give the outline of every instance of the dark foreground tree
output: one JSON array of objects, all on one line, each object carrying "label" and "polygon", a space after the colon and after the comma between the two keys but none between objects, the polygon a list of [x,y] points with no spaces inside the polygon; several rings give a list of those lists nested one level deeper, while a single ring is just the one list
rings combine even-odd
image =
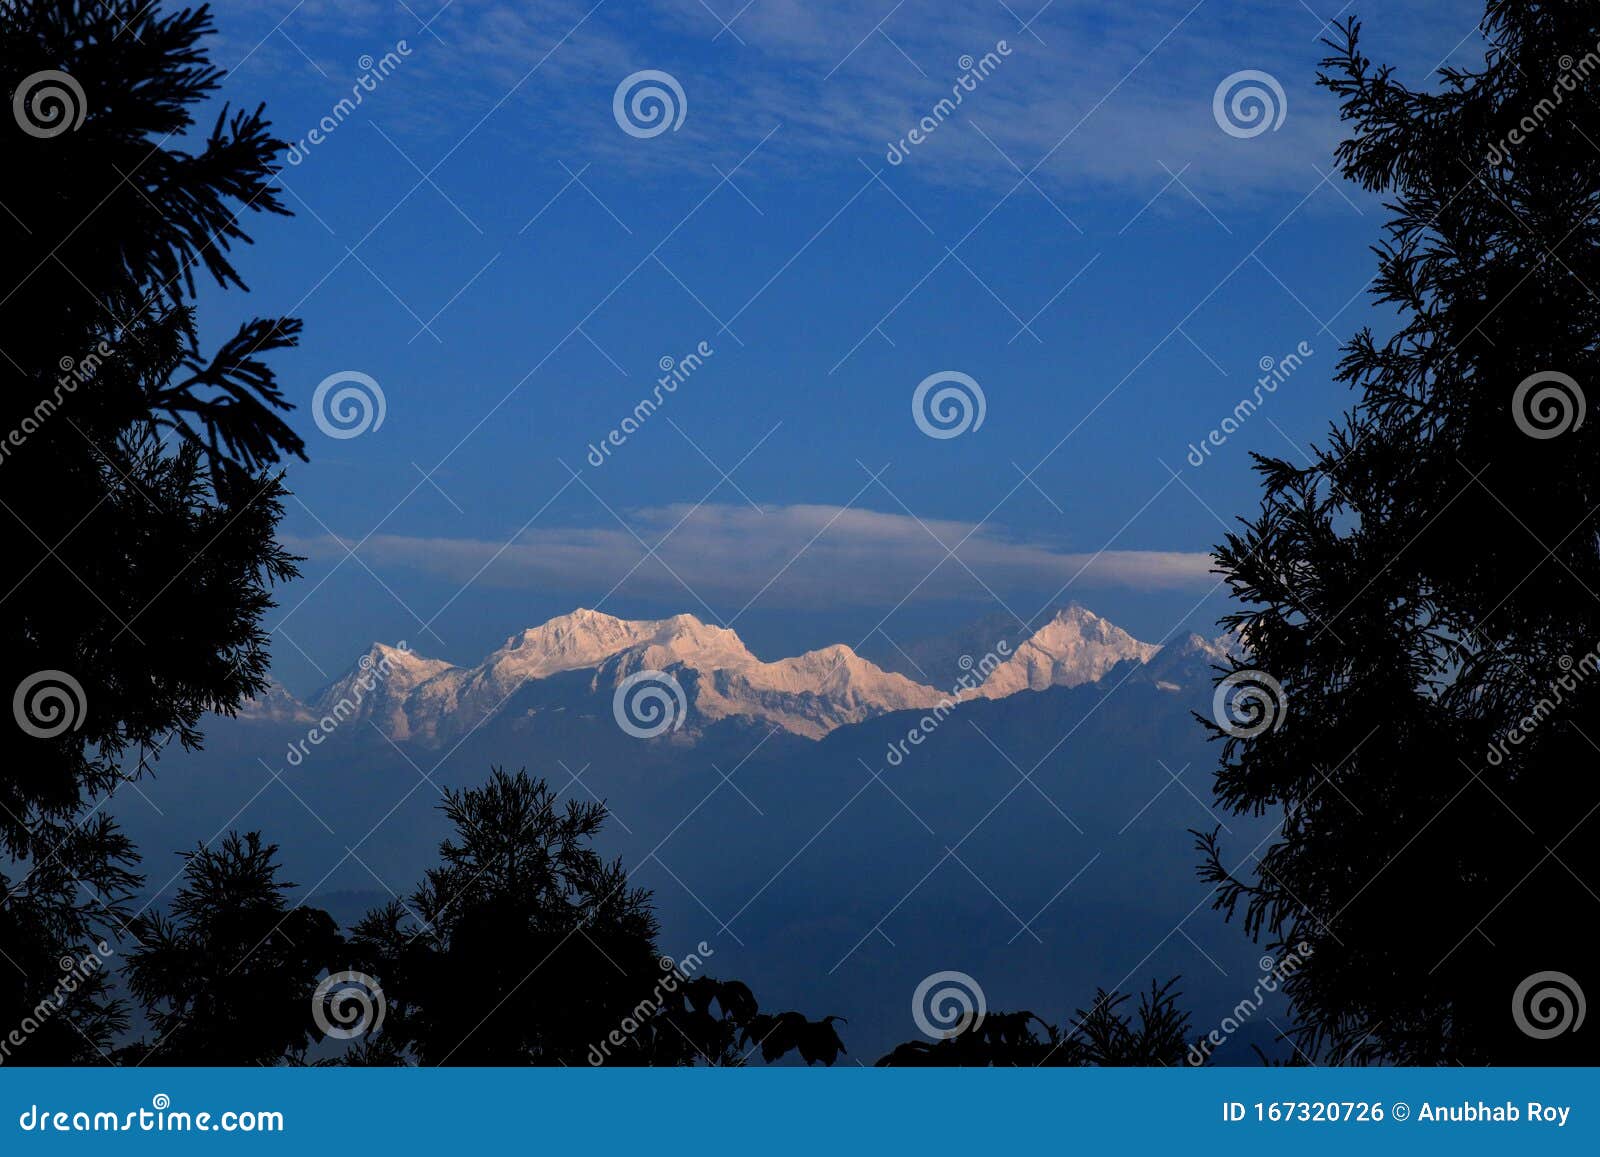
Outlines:
[{"label": "dark foreground tree", "polygon": [[468,1065],[739,1064],[759,1050],[768,1062],[795,1051],[806,1063],[832,1064],[843,1051],[830,1017],[814,1023],[798,1013],[762,1014],[750,988],[736,981],[717,981],[703,973],[708,945],[674,960],[658,951],[656,920],[648,891],[631,886],[620,861],[605,861],[591,846],[605,819],[603,804],[569,801],[561,806],[545,781],[496,769],[482,788],[447,792],[442,807],[455,832],[440,847],[441,866],[430,870],[407,903],[395,902],[369,914],[355,927],[350,944],[360,969],[382,986],[386,1007],[382,1031],[353,1054],[354,1062]]},{"label": "dark foreground tree", "polygon": [[136,942],[125,967],[128,988],[143,1007],[152,1035],[122,1049],[118,1059],[126,1063],[168,1065],[263,1065],[301,1058],[309,1046],[320,1038],[311,1000],[320,974],[339,965],[345,949],[335,921],[323,910],[288,903],[286,896],[296,885],[280,880],[275,845],[263,843],[259,833],[228,833],[215,850],[203,847],[185,855],[182,884],[166,917],[153,913],[133,919],[129,931]]},{"label": "dark foreground tree", "polygon": [[84,1065],[105,1063],[129,1023],[124,1003],[113,995],[110,978],[119,964],[120,941],[112,934],[131,914],[127,904],[140,879],[129,868],[138,861],[132,845],[109,817],[98,815],[71,824],[43,821],[36,826],[35,837],[52,852],[19,867],[14,879],[0,872],[0,1019],[0,1063],[18,1065]]},{"label": "dark foreground tree", "polygon": [[1323,75],[1353,131],[1337,152],[1345,176],[1387,196],[1392,214],[1379,254],[1375,296],[1399,315],[1396,331],[1383,340],[1364,330],[1346,347],[1339,374],[1359,395],[1309,467],[1262,457],[1264,509],[1218,551],[1222,569],[1245,609],[1234,615],[1265,698],[1226,718],[1218,797],[1239,813],[1281,812],[1282,834],[1259,856],[1202,833],[1207,877],[1219,884],[1219,905],[1275,948],[1305,942],[1315,950],[1285,986],[1297,1012],[1296,1044],[1319,1060],[1539,1064],[1600,1061],[1600,1032],[1575,1031],[1585,999],[1600,994],[1590,927],[1600,908],[1600,723],[1600,422],[1583,419],[1600,381],[1600,6],[1494,0],[1482,25],[1489,47],[1481,68],[1442,70],[1438,91],[1414,91],[1360,54],[1356,24],[1344,27]]},{"label": "dark foreground tree", "polygon": [[192,747],[204,712],[230,710],[265,686],[266,638],[259,624],[272,586],[295,572],[273,537],[283,492],[272,466],[303,447],[278,414],[288,406],[260,355],[295,343],[297,321],[256,319],[208,354],[199,343],[193,306],[197,276],[242,287],[229,252],[247,238],[239,218],[249,212],[285,213],[271,179],[279,149],[261,112],[222,112],[190,152],[176,146],[195,127],[191,111],[217,88],[222,76],[200,44],[213,28],[205,8],[168,10],[139,0],[0,0],[0,149],[0,440],[0,699],[8,760],[0,781],[0,851],[18,859],[49,856],[36,821],[69,816],[174,741]]},{"label": "dark foreground tree", "polygon": [[906,1041],[878,1060],[877,1066],[896,1067],[1080,1067],[1181,1066],[1190,1062],[1189,1015],[1179,1007],[1175,978],[1141,995],[1136,1009],[1124,1008],[1132,994],[1098,990],[1088,1010],[1078,1009],[1070,1026],[1054,1027],[1031,1012],[993,1013],[970,1017],[940,1041]]}]

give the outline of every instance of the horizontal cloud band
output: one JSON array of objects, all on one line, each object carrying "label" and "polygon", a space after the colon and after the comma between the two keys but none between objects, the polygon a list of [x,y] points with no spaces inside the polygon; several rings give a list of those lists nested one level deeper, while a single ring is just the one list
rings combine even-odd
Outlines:
[{"label": "horizontal cloud band", "polygon": [[[1079,589],[1204,590],[1216,584],[1213,556],[1203,552],[1128,550],[1073,552],[1010,537],[983,525],[821,505],[750,507],[704,504],[655,507],[627,512],[625,527],[527,529],[510,542],[375,534],[361,542],[357,553],[370,567],[411,569],[463,584],[570,591],[595,601],[614,592],[644,595],[690,592],[702,599],[771,606],[892,605],[911,599],[964,598],[986,591],[1068,592]],[[358,541],[322,536],[284,539],[287,547],[317,560],[337,561]]]}]

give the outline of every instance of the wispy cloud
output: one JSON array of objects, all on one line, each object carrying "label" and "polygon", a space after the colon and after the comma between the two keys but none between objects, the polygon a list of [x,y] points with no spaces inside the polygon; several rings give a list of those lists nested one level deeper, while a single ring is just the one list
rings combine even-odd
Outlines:
[{"label": "wispy cloud", "polygon": [[[308,67],[287,38],[303,30],[412,38],[418,50],[401,91],[386,94],[413,131],[430,131],[450,145],[468,128],[491,134],[506,149],[628,167],[727,168],[781,124],[755,171],[785,175],[823,161],[854,167],[856,157],[882,168],[888,144],[904,136],[954,88],[965,57],[981,58],[1004,39],[1012,54],[897,173],[909,181],[1009,189],[1024,169],[1054,195],[1160,189],[1176,171],[1200,196],[1309,189],[1340,133],[1334,100],[1314,87],[1319,19],[1301,6],[1173,0],[1122,6],[1071,0],[1025,5],[939,0],[900,5],[852,0],[655,0],[624,5],[567,0],[511,5],[499,0],[453,0],[420,28],[407,9],[274,0],[258,18],[288,17],[253,56],[260,66]],[[689,113],[683,129],[643,150],[612,123],[611,94],[620,78],[645,67],[670,71],[688,93]],[[1281,130],[1245,142],[1222,133],[1212,119],[1212,95],[1221,78],[1243,69],[1263,69],[1280,79],[1290,106]],[[1429,3],[1384,20],[1391,57],[1422,40],[1416,28],[1445,22]],[[330,76],[343,75],[350,61],[323,61]]]},{"label": "wispy cloud", "polygon": [[[727,619],[752,602],[767,607],[814,607],[843,604],[891,607],[903,600],[961,599],[988,594],[1071,597],[1079,589],[1204,590],[1214,584],[1212,556],[1202,552],[1116,549],[1093,553],[1013,538],[995,528],[951,520],[923,521],[904,515],[825,505],[743,506],[675,505],[626,512],[627,525],[529,530],[510,543],[461,538],[378,535],[363,542],[358,553],[371,567],[413,570],[461,584],[563,591],[593,603],[615,594],[674,597]],[[325,537],[288,540],[288,547],[313,558],[336,559],[356,543]]]}]

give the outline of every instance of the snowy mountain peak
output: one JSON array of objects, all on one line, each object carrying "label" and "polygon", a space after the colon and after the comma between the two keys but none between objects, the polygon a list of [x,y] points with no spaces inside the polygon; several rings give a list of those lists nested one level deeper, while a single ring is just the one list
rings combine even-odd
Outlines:
[{"label": "snowy mountain peak", "polygon": [[414,654],[403,640],[396,647],[375,642],[344,674],[311,699],[309,706],[313,715],[335,718],[341,722],[370,720],[392,738],[408,738],[411,732],[403,705],[417,687],[455,669],[447,662]]},{"label": "snowy mountain peak", "polygon": [[765,664],[757,660],[712,670],[697,686],[696,709],[708,720],[740,715],[775,725],[793,733],[817,739],[838,727],[896,710],[930,707],[941,701],[941,693],[900,675],[884,671],[846,645],[837,644]]},{"label": "snowy mountain peak", "polygon": [[692,666],[714,668],[743,666],[760,662],[732,629],[705,624],[692,615],[682,614],[660,622],[656,632],[646,645],[652,660],[659,659],[661,667],[679,661]]},{"label": "snowy mountain peak", "polygon": [[[585,607],[511,635],[479,665],[463,667],[417,655],[405,645],[374,644],[346,673],[303,706],[278,687],[244,712],[261,720],[321,719],[368,721],[391,739],[436,742],[464,734],[505,710],[519,692],[537,683],[543,690],[519,700],[518,713],[568,705],[605,720],[612,708],[588,704],[595,697],[608,696],[632,674],[664,671],[680,684],[691,722],[689,732],[723,719],[742,719],[818,740],[837,728],[892,711],[930,708],[950,695],[906,673],[888,670],[841,642],[766,663],[750,651],[736,632],[685,613],[658,620],[627,620]],[[963,647],[976,641],[1004,658],[980,685],[961,691],[957,699],[998,698],[1026,691],[1093,683],[1130,660],[1148,668],[1144,676],[1171,690],[1199,685],[1213,664],[1226,661],[1231,640],[1191,636],[1167,648],[1143,642],[1079,604],[1062,607],[1030,634],[1013,621],[969,629],[960,637]],[[973,668],[964,650],[956,669]],[[577,680],[542,682],[571,672]]]},{"label": "snowy mountain peak", "polygon": [[1241,653],[1236,636],[1228,633],[1211,640],[1195,633],[1190,633],[1182,639],[1168,644],[1148,664],[1148,674],[1160,689],[1177,692],[1197,686],[1208,686],[1218,667],[1230,668],[1232,658]]},{"label": "snowy mountain peak", "polygon": [[263,692],[240,705],[238,716],[243,719],[268,722],[282,722],[310,720],[311,712],[281,684],[271,679]]},{"label": "snowy mountain peak", "polygon": [[797,691],[809,689],[818,694],[845,694],[872,697],[881,692],[889,697],[904,698],[909,694],[918,698],[915,692],[931,690],[903,676],[884,671],[846,645],[837,644],[763,665],[764,675],[778,685],[788,685]]},{"label": "snowy mountain peak", "polygon": [[1146,663],[1162,648],[1139,641],[1127,632],[1076,603],[1058,610],[1054,616],[1018,646],[969,697],[999,698],[1027,690],[1042,690],[1051,686],[1070,687],[1097,681],[1118,664],[1130,660]]},{"label": "snowy mountain peak", "polygon": [[380,679],[387,681],[397,680],[410,687],[453,667],[448,662],[419,655],[403,640],[396,645],[374,642],[365,654],[358,659],[356,669],[377,671]]},{"label": "snowy mountain peak", "polygon": [[590,665],[639,642],[653,632],[657,624],[624,620],[596,611],[580,608],[569,614],[554,618],[539,626],[526,629],[510,637],[490,659],[491,663],[505,663],[526,677],[538,678],[557,671]]},{"label": "snowy mountain peak", "polygon": [[374,641],[349,670],[329,687],[330,691],[359,676],[361,672],[374,671],[378,679],[387,680],[396,676],[414,683],[433,676],[451,667],[448,662],[428,658],[416,654],[403,639],[396,646]]},{"label": "snowy mountain peak", "polygon": [[1208,639],[1201,635],[1191,632],[1180,643],[1170,645],[1167,649],[1179,654],[1203,656],[1224,664],[1238,649],[1237,641],[1233,636],[1224,635],[1214,639]]},{"label": "snowy mountain peak", "polygon": [[582,608],[514,635],[488,661],[497,674],[497,680],[542,678],[558,672],[591,668],[618,654],[640,648],[647,648],[649,663],[663,667],[676,662],[710,662],[722,665],[756,661],[735,633],[729,629],[708,625],[692,615],[681,614],[660,620],[625,620],[600,612]]},{"label": "snowy mountain peak", "polygon": [[[522,687],[567,672],[590,671],[589,693],[606,692],[639,671],[683,672],[696,714],[705,721],[741,716],[816,738],[837,726],[891,710],[934,703],[937,694],[900,676],[887,674],[843,644],[768,664],[757,658],[733,630],[705,623],[693,615],[681,614],[658,620],[626,620],[584,607],[513,635],[479,666],[466,668],[440,664],[421,678],[406,678],[401,702],[384,701],[386,729],[392,736],[436,740],[466,731],[501,711]],[[369,656],[363,663],[374,666],[379,660]]]}]

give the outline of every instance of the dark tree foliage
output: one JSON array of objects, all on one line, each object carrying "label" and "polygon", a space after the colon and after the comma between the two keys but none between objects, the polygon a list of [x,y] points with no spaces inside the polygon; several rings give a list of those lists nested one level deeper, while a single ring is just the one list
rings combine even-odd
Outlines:
[{"label": "dark tree foliage", "polygon": [[0,849],[17,859],[51,855],[37,820],[67,817],[173,742],[196,746],[203,713],[230,710],[265,686],[266,637],[260,625],[272,584],[294,575],[293,561],[273,539],[284,492],[273,466],[304,447],[279,414],[289,408],[261,355],[295,343],[299,322],[287,319],[250,320],[212,352],[201,349],[194,311],[197,276],[242,288],[231,251],[249,240],[239,220],[247,212],[285,213],[271,179],[279,150],[261,111],[221,111],[188,152],[175,147],[196,128],[192,110],[217,89],[222,76],[199,43],[212,27],[207,9],[167,9],[139,0],[0,0],[0,149],[0,270],[0,578],[0,695],[5,703],[31,678],[26,714],[43,727],[25,727],[13,710],[0,714],[9,756],[0,784]]},{"label": "dark tree foliage", "polygon": [[358,966],[381,985],[387,1008],[381,1033],[352,1052],[351,1062],[465,1065],[739,1064],[759,1047],[770,1062],[794,1049],[807,1062],[831,1063],[843,1049],[829,1019],[811,1023],[796,1013],[764,1015],[747,985],[696,974],[702,962],[664,958],[656,947],[657,925],[648,891],[631,886],[620,861],[605,861],[591,846],[607,814],[603,805],[570,800],[561,806],[546,781],[495,769],[484,787],[446,792],[442,809],[455,831],[440,847],[441,866],[430,870],[407,903],[396,901],[367,915],[352,932],[351,947]]},{"label": "dark tree foliage", "polygon": [[831,1015],[814,1022],[795,1010],[774,1014],[762,1013],[751,989],[744,983],[688,974],[687,961],[661,960],[664,973],[657,981],[648,1004],[641,1004],[613,1036],[597,1043],[586,1058],[590,1064],[671,1066],[701,1064],[725,1067],[743,1067],[758,1053],[765,1063],[774,1063],[792,1054],[808,1066],[818,1063],[831,1067],[847,1051],[834,1025],[844,1020]]},{"label": "dark tree foliage", "polygon": [[[1223,848],[1214,831],[1199,837],[1220,907],[1275,948],[1306,942],[1315,950],[1285,986],[1296,1011],[1295,1044],[1317,1059],[1356,1062],[1543,1064],[1600,1061],[1600,1035],[1590,1030],[1537,1037],[1539,1008],[1512,1010],[1513,994],[1535,973],[1562,972],[1592,997],[1600,991],[1590,932],[1600,880],[1600,687],[1594,650],[1600,643],[1600,422],[1579,420],[1600,387],[1600,215],[1600,6],[1494,0],[1482,24],[1489,46],[1481,68],[1442,68],[1438,91],[1416,91],[1360,53],[1354,21],[1332,42],[1321,82],[1338,97],[1352,134],[1336,154],[1345,176],[1387,196],[1390,214],[1373,293],[1399,317],[1389,338],[1362,331],[1346,346],[1338,373],[1358,398],[1308,466],[1257,456],[1266,494],[1260,514],[1218,549],[1221,568],[1245,609],[1229,617],[1251,650],[1240,666],[1264,670],[1286,689],[1280,724],[1248,739],[1224,734],[1218,797],[1239,813],[1281,812],[1283,829],[1267,849]],[[1524,382],[1549,372],[1569,375],[1570,383]]]},{"label": "dark tree foliage", "polygon": [[[109,817],[96,815],[73,825],[42,820],[35,829],[39,842],[54,850],[33,863],[19,865],[15,880],[0,872],[0,1020],[6,1035],[0,1037],[0,1062],[19,1065],[80,1065],[105,1063],[129,1022],[124,1002],[112,995],[110,979],[118,964],[118,939],[110,932],[129,919],[128,901],[140,878],[129,869],[138,859],[131,844]],[[9,1035],[14,1029],[23,1040],[16,1045]]]},{"label": "dark tree foliage", "polygon": [[975,1016],[942,1041],[905,1041],[876,1062],[879,1067],[1078,1067],[1183,1066],[1193,1042],[1188,1039],[1190,1017],[1178,1006],[1177,977],[1141,995],[1136,1010],[1124,1009],[1132,994],[1097,990],[1089,1009],[1077,1009],[1071,1027],[1054,1027],[1031,1012],[988,1013],[979,1021]]},{"label": "dark tree foliage", "polygon": [[[828,1015],[817,1021],[809,1021],[802,1013],[791,1011],[772,1015],[758,1013],[740,1025],[739,1048],[750,1045],[759,1047],[763,1060],[771,1064],[793,1051],[808,1066],[818,1063],[831,1067],[839,1057],[847,1052],[833,1022],[845,1023],[842,1017]],[[756,1049],[752,1047],[744,1056],[746,1060]]]},{"label": "dark tree foliage", "polygon": [[130,951],[125,972],[129,990],[142,1006],[153,1035],[119,1051],[120,1062],[161,1065],[264,1065],[302,1058],[308,1046],[321,1038],[311,1014],[317,975],[339,964],[346,953],[335,920],[321,909],[288,905],[285,894],[296,885],[278,880],[277,846],[263,843],[259,833],[229,833],[215,850],[204,847],[185,855],[183,882],[166,917],[156,914],[135,917],[128,929],[136,944]]}]

